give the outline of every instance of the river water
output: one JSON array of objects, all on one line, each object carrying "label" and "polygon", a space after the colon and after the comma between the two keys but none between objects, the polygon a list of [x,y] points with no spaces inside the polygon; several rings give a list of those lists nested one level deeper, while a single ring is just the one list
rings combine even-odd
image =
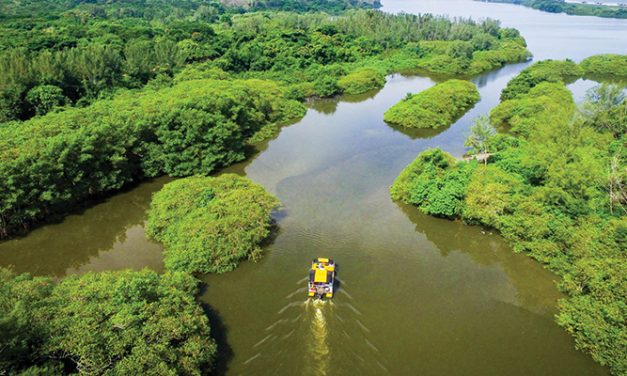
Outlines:
[{"label": "river water", "polygon": [[[458,156],[464,152],[463,141],[473,119],[497,105],[500,91],[527,63],[510,65],[474,79],[483,99],[452,127],[436,131],[400,132],[383,123],[383,112],[410,92],[415,93],[436,84],[431,78],[393,74],[382,91],[313,102],[303,121],[283,129],[277,138],[262,146],[254,157],[225,171],[245,174],[279,197],[284,206],[274,214],[280,229],[259,263],[244,262],[237,270],[226,274],[201,276],[205,284],[200,296],[209,314],[222,351],[218,370],[227,374],[396,375],[586,375],[607,374],[607,370],[576,349],[572,338],[555,324],[556,302],[562,296],[554,286],[555,277],[526,256],[513,253],[500,236],[488,230],[430,217],[389,199],[388,188],[400,171],[424,149],[438,146]],[[105,270],[147,267],[162,271],[161,247],[145,238],[143,227],[151,195],[170,179],[161,178],[141,184],[57,223],[39,227],[26,237],[0,242],[0,266],[13,265],[16,271],[55,276]],[[627,21],[551,14],[513,5],[456,0],[422,0],[417,2],[386,0],[384,11],[427,12],[477,18],[489,16],[521,31],[536,59],[569,58],[577,61],[596,53],[627,53]],[[311,257],[333,257],[338,264],[339,288],[332,302],[306,301],[305,280]],[[569,85],[578,100],[595,83],[581,80]]]}]

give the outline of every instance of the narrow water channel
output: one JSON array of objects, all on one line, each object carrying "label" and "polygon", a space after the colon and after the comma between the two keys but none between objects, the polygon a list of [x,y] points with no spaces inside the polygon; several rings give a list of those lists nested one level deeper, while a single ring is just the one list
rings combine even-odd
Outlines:
[{"label": "narrow water channel", "polygon": [[[427,77],[392,75],[383,90],[354,97],[314,101],[304,120],[285,128],[254,157],[225,171],[246,175],[279,197],[284,207],[275,214],[280,230],[259,263],[244,263],[232,273],[202,276],[206,285],[199,299],[212,311],[222,347],[221,369],[228,374],[319,375],[437,375],[444,374],[475,375],[592,375],[608,373],[588,356],[574,349],[573,339],[555,324],[556,301],[561,297],[554,284],[554,276],[526,256],[513,253],[500,236],[488,230],[425,216],[414,208],[392,202],[387,191],[396,176],[421,150],[438,146],[458,156],[464,152],[463,141],[473,119],[495,106],[503,86],[528,63],[511,65],[473,79],[481,91],[482,101],[452,127],[436,131],[402,132],[383,123],[383,112],[409,92],[416,93],[436,83]],[[0,242],[0,266],[14,265],[15,271],[57,276],[89,271],[147,267],[162,271],[161,247],[145,238],[143,227],[151,195],[170,179],[162,178],[144,183],[57,223],[39,227],[26,237]],[[570,57],[576,60],[598,53],[627,51],[627,21],[547,14],[512,5],[479,3],[465,0],[385,1],[386,10],[500,18],[505,25],[521,29],[537,59]],[[339,289],[334,300],[326,302],[307,302],[304,285],[311,257],[332,256],[338,264]],[[581,80],[570,86],[578,99],[594,83]]]}]

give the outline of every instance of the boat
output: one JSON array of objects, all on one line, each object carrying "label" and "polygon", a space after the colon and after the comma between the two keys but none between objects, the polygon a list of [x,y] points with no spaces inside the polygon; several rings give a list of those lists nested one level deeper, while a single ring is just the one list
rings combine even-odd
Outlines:
[{"label": "boat", "polygon": [[311,268],[309,271],[308,294],[309,297],[316,297],[320,299],[325,298],[332,298],[334,293],[335,273],[335,263],[332,259],[326,258],[317,258],[312,260]]}]

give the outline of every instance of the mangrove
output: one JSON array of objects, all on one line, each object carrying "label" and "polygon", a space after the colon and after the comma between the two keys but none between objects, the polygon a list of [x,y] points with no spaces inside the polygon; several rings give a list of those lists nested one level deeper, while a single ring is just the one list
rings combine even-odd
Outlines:
[{"label": "mangrove", "polygon": [[[627,259],[624,254],[627,229],[627,193],[625,189],[625,143],[627,135],[627,102],[621,89],[604,84],[591,90],[584,104],[577,108],[569,91],[562,82],[544,81],[506,100],[492,110],[490,120],[496,127],[509,126],[511,133],[492,134],[486,141],[490,151],[486,167],[474,161],[460,161],[438,149],[424,151],[397,178],[390,190],[393,198],[417,206],[425,213],[446,218],[460,218],[470,224],[477,224],[497,229],[512,244],[515,251],[525,253],[542,263],[562,278],[558,285],[567,297],[559,301],[558,323],[574,336],[577,348],[590,352],[596,361],[609,367],[614,374],[624,374],[627,370],[627,360],[625,356],[626,314]],[[523,82],[520,76],[511,81],[516,83]]]},{"label": "mangrove", "polygon": [[263,187],[235,174],[226,174],[216,177],[191,177],[177,180],[167,184],[153,197],[146,227],[147,235],[164,244],[164,266],[169,270],[193,273],[220,273],[233,270],[242,259],[257,260],[261,255],[260,245],[270,235],[272,222],[271,212],[280,205],[278,199],[265,191]]},{"label": "mangrove", "polygon": [[195,299],[198,281],[184,273],[167,273],[160,275],[149,270],[93,273],[67,277],[58,282],[46,277],[33,277],[27,274],[15,275],[8,270],[0,268],[0,370],[9,374],[52,375],[69,374],[108,375],[152,374],[171,375],[202,375],[211,370],[217,349],[216,342],[212,339],[207,317]]},{"label": "mangrove", "polygon": [[386,111],[383,119],[390,124],[410,128],[437,128],[450,125],[459,118],[479,101],[480,97],[477,87],[472,82],[452,79],[414,95],[409,95]]},{"label": "mangrove", "polygon": [[284,90],[273,82],[256,80],[189,80],[160,90],[149,90],[122,94],[111,100],[98,101],[91,106],[52,113],[23,122],[12,122],[0,128],[0,238],[29,228],[32,224],[54,215],[67,213],[68,208],[81,203],[88,199],[112,192],[140,179],[166,174],[173,176],[187,176],[195,174],[207,174],[245,158],[248,139],[265,126],[301,118],[304,114],[304,107],[299,103],[284,97]]}]

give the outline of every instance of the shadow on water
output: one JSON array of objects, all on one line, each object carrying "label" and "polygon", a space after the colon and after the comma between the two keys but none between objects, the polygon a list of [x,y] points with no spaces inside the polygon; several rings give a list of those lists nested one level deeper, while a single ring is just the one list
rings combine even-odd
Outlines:
[{"label": "shadow on water", "polygon": [[346,94],[329,98],[311,98],[306,101],[306,105],[310,108],[320,113],[327,115],[331,115],[335,113],[340,102],[351,103],[359,103],[375,97],[383,88],[377,88],[379,89],[374,89],[361,94]]},{"label": "shadow on water", "polygon": [[[533,270],[537,271],[537,263],[528,256],[513,252],[511,248],[496,230],[479,226],[470,226],[459,221],[431,217],[421,212],[417,207],[397,202],[399,208],[415,226],[416,232],[423,234],[431,242],[436,246],[442,256],[449,257],[457,252],[468,255],[472,260],[481,265],[499,267],[506,273],[517,292],[516,297],[519,305],[539,313],[547,313],[551,314],[556,312],[555,302],[564,295],[555,290],[547,291],[546,285],[533,280],[529,273]],[[546,270],[540,274],[556,281],[556,277]]]},{"label": "shadow on water", "polygon": [[140,269],[146,265],[159,271],[162,267],[160,246],[145,238],[143,227],[152,194],[161,188],[170,178],[160,178],[147,181],[134,187],[129,187],[122,192],[107,198],[90,208],[85,207],[56,223],[42,225],[30,232],[28,236],[15,238],[0,242],[0,266],[13,265],[16,273],[27,272],[36,275],[62,276],[68,273],[82,273],[88,270],[104,270],[130,268]]},{"label": "shadow on water", "polygon": [[466,114],[462,114],[455,119],[449,125],[437,128],[411,128],[399,126],[393,124],[385,123],[392,129],[397,132],[401,133],[409,137],[413,140],[422,139],[430,139],[439,135],[451,128],[454,124],[462,118]]},{"label": "shadow on water", "polygon": [[141,188],[144,184],[151,184],[156,179],[139,179],[135,181],[127,184],[118,190],[104,193],[90,197],[83,201],[76,203],[64,205],[58,212],[47,214],[46,218],[38,222],[7,238],[0,239],[0,244],[7,241],[24,239],[29,237],[30,233],[44,227],[51,225],[51,226],[62,224],[68,216],[81,216],[95,207],[110,201],[119,195],[124,195]]},{"label": "shadow on water", "polygon": [[[228,342],[228,330],[225,325],[219,314],[215,309],[205,302],[200,302],[201,307],[208,318],[211,329],[211,337],[215,340],[218,349],[213,368],[211,371],[211,375],[220,376],[226,375],[229,369],[229,364],[234,354],[232,349]],[[203,282],[200,286],[200,295],[202,296],[208,287]]]}]

